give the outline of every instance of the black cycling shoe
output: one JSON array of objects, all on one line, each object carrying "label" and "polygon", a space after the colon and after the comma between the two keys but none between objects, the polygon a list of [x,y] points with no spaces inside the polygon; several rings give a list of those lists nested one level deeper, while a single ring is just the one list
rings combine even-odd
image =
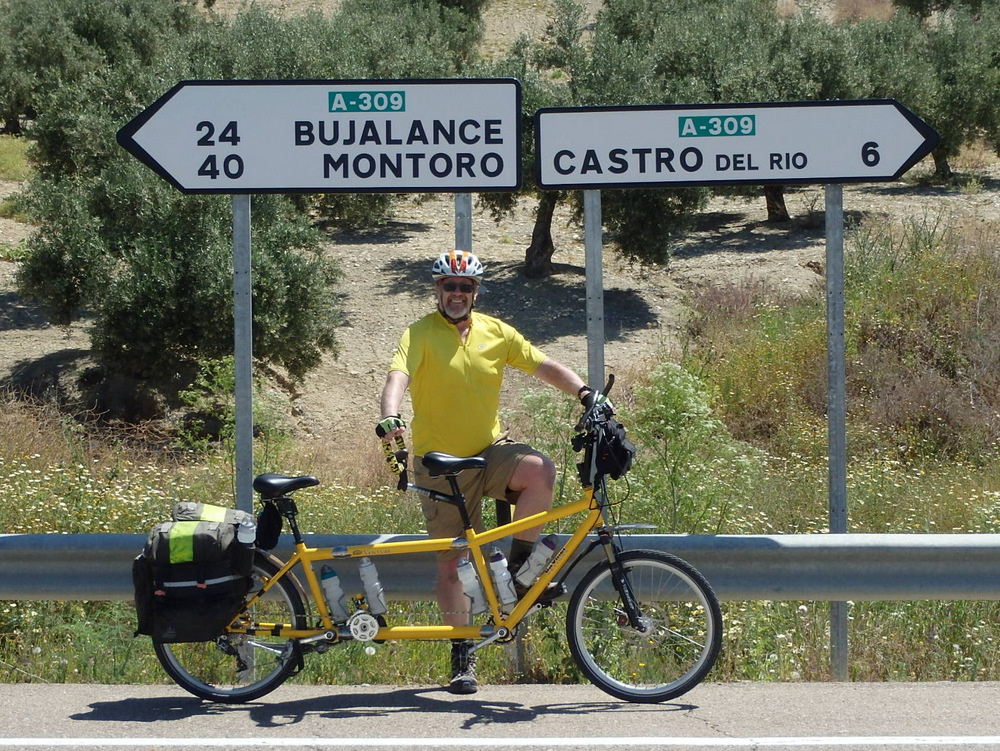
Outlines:
[{"label": "black cycling shoe", "polygon": [[[556,582],[552,582],[543,590],[534,603],[542,607],[547,607],[551,606],[554,600],[566,593],[566,588],[564,584]],[[522,584],[514,579],[515,591],[519,600],[523,599],[530,587]]]},{"label": "black cycling shoe", "polygon": [[478,682],[475,675],[476,657],[475,653],[470,653],[471,641],[453,642],[451,657],[452,675],[448,689],[452,694],[475,694],[478,690]]}]

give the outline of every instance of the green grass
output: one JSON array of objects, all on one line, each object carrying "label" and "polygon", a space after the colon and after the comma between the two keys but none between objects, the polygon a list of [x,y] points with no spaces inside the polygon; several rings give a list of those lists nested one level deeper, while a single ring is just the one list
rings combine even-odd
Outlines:
[{"label": "green grass", "polygon": [[23,181],[28,179],[30,175],[30,169],[26,155],[28,144],[27,139],[6,135],[0,135],[0,180]]}]

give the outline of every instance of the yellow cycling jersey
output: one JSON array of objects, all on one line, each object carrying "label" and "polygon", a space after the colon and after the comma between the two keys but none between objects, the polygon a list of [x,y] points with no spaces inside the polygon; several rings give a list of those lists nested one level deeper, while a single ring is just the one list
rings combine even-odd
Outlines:
[{"label": "yellow cycling jersey", "polygon": [[456,327],[436,311],[415,322],[404,331],[389,369],[400,371],[411,377],[409,387],[414,413],[410,424],[413,454],[420,456],[430,451],[441,451],[458,456],[476,456],[500,435],[499,399],[505,365],[510,365],[532,375],[546,357],[513,327],[493,317],[473,312],[467,337],[463,343]]}]

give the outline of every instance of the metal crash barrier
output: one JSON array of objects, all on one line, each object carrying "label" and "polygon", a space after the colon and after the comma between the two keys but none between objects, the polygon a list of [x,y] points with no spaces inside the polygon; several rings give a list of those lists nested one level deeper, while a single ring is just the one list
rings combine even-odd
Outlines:
[{"label": "metal crash barrier", "polygon": [[[672,553],[690,562],[707,578],[721,600],[836,601],[921,600],[1000,600],[1000,535],[968,534],[816,534],[759,536],[691,535],[632,535],[622,538],[627,549],[645,548]],[[131,562],[143,545],[147,536],[117,534],[29,535],[0,535],[0,600],[132,600]],[[380,556],[375,561],[389,600],[432,600],[435,563],[432,554]],[[377,541],[421,539],[415,535],[306,535],[308,546],[319,548],[370,544]],[[344,559],[336,568],[351,586],[357,584],[357,559]],[[591,560],[576,565],[569,578],[570,587],[592,566]],[[291,536],[283,536],[274,553],[283,558],[291,552]],[[595,564],[600,554],[590,554]]]}]

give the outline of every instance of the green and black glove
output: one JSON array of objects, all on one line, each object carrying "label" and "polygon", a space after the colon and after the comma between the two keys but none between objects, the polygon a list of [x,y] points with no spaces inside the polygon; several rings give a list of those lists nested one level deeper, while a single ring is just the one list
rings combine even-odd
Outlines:
[{"label": "green and black glove", "polygon": [[[600,394],[591,387],[583,385],[578,392],[578,397],[585,409],[590,409],[595,406],[606,405],[613,411],[613,406],[604,394]],[[595,403],[595,394],[597,395]]]},{"label": "green and black glove", "polygon": [[407,424],[402,420],[401,415],[391,415],[384,418],[378,422],[375,428],[376,435],[380,438],[384,438],[388,434],[400,428],[405,429]]}]

